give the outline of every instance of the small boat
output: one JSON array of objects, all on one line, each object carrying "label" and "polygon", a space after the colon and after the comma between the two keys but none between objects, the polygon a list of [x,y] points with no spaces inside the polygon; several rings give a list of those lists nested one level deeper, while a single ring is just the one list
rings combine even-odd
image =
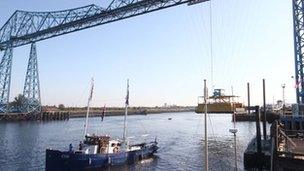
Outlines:
[{"label": "small boat", "polygon": [[158,148],[156,139],[149,143],[142,143],[130,145],[127,138],[126,123],[129,101],[129,80],[127,86],[127,91],[125,111],[124,126],[124,132],[122,140],[118,139],[114,139],[107,135],[98,136],[93,134],[87,134],[89,109],[90,103],[92,99],[93,89],[94,85],[92,80],[90,96],[88,102],[85,129],[85,137],[83,142],[80,142],[78,147],[75,151],[71,143],[68,150],[65,151],[49,149],[46,150],[46,164],[45,170],[48,171],[54,170],[58,171],[63,170],[65,171],[76,170],[99,169],[111,166],[130,164],[134,163],[143,159],[151,158],[153,154],[157,152]]}]

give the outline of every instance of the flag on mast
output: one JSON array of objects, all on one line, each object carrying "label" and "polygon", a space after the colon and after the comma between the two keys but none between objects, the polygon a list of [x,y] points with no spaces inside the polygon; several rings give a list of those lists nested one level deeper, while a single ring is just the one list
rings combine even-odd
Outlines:
[{"label": "flag on mast", "polygon": [[101,121],[103,121],[105,115],[106,105],[105,103],[103,110],[102,108]]},{"label": "flag on mast", "polygon": [[91,101],[93,96],[94,84],[94,78],[92,78],[91,85],[91,87],[89,99]]},{"label": "flag on mast", "polygon": [[127,91],[126,100],[125,104],[128,105],[129,105],[129,78],[127,81]]}]

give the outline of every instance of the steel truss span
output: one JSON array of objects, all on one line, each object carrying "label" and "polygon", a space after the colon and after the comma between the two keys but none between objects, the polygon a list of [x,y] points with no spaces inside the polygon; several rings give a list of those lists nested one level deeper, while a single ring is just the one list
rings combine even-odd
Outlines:
[{"label": "steel truss span", "polygon": [[38,66],[35,42],[73,32],[92,27],[113,22],[132,17],[163,9],[187,3],[192,5],[210,0],[112,0],[108,7],[104,8],[95,5],[91,5],[67,10],[48,12],[32,12],[17,10],[1,28],[0,31],[0,52],[4,50],[4,54],[0,64],[0,112],[9,112],[8,106],[10,89],[13,48],[31,43],[32,45],[23,94],[28,100],[24,107],[26,112],[33,111],[40,111],[41,109],[40,91],[38,71]]},{"label": "steel truss span", "polygon": [[304,102],[304,68],[303,64],[304,50],[304,0],[293,0],[293,13],[294,21],[293,19],[294,25],[294,43],[295,63],[295,75],[296,91],[297,103],[303,104]]},{"label": "steel truss span", "polygon": [[96,5],[90,5],[83,7],[60,11],[48,12],[38,12],[16,11],[4,25],[0,31],[0,50],[4,50],[8,48],[8,44],[13,48],[42,40],[65,34],[84,29],[108,23],[132,17],[158,10],[187,3],[190,5],[207,1],[209,0],[113,0],[107,8],[102,8]]}]

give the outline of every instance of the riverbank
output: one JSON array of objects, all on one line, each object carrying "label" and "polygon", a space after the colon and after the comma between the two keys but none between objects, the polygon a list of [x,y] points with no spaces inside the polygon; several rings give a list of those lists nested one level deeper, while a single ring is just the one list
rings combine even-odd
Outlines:
[{"label": "riverbank", "polygon": [[[143,115],[152,114],[169,113],[188,112],[194,112],[195,108],[195,107],[146,107],[139,107],[141,108],[135,107],[130,107],[128,110],[128,115]],[[60,112],[69,112],[70,114],[70,118],[74,118],[85,117],[86,113],[86,109],[85,107],[83,108],[67,108],[63,110],[60,110]],[[105,116],[120,116],[125,114],[125,108],[114,107],[110,107],[106,109],[104,113]],[[94,108],[94,107],[90,109],[90,117],[97,117],[101,116],[103,112],[103,108]]]},{"label": "riverbank", "polygon": [[[76,108],[77,107],[69,108],[62,108],[60,109],[56,107],[43,107],[41,113],[34,114],[28,113],[7,113],[9,114],[4,113],[0,114],[0,121],[4,122],[9,121],[29,121],[36,120],[41,121],[67,120],[70,118],[78,118],[85,117],[87,111],[86,107]],[[194,112],[195,107],[182,107],[178,106],[176,107],[130,107],[128,110],[128,115],[145,115],[152,114],[169,113],[190,112]],[[104,112],[104,116],[120,116],[125,114],[125,108],[119,107],[107,107]],[[90,110],[90,117],[101,117],[104,109],[103,108],[91,107]]]}]

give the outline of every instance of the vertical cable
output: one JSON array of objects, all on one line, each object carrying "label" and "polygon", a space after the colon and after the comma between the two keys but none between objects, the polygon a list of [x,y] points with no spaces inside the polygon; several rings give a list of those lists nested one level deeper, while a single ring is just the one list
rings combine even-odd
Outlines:
[{"label": "vertical cable", "polygon": [[210,24],[210,52],[211,68],[210,66],[211,70],[211,85],[212,89],[214,89],[214,85],[213,76],[214,78],[213,71],[213,27],[212,22],[213,24],[212,15],[212,0],[210,0],[209,7],[210,17],[209,22],[210,20],[209,26]]},{"label": "vertical cable", "polygon": [[[210,19],[209,17],[210,34],[210,63],[211,61],[210,65],[212,66],[210,66],[211,72],[211,87],[212,91],[214,89],[213,74],[213,27],[212,22],[213,24],[212,15],[212,0],[210,0],[209,7],[209,15]],[[209,114],[208,117],[211,124],[211,120]],[[205,91],[206,95],[208,90],[206,89]],[[207,104],[206,106],[206,114],[207,112]],[[205,119],[206,121],[206,117],[205,115]],[[205,120],[205,124],[207,123]],[[208,170],[208,166],[207,164],[207,168]],[[205,97],[207,98],[209,97]],[[207,131],[206,129],[205,131]],[[207,141],[206,139],[205,141]],[[205,102],[206,104],[206,101]]]}]

